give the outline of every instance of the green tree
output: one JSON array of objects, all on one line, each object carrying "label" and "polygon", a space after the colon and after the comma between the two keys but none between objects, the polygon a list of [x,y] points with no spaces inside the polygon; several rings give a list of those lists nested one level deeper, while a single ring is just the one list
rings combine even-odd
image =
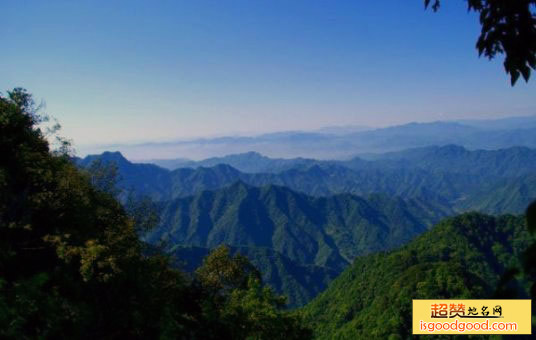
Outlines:
[{"label": "green tree", "polygon": [[[523,255],[523,268],[527,276],[531,282],[531,286],[530,288],[532,299],[536,298],[536,242],[533,242],[528,248]],[[535,201],[529,205],[526,212],[527,224],[529,232],[536,235],[536,201]]]},{"label": "green tree", "polygon": [[[38,113],[31,97],[24,89],[16,89],[4,97],[0,95],[0,230],[0,339],[21,339],[95,338],[104,339],[183,339],[201,338],[206,339],[239,338],[269,334],[281,339],[286,331],[307,332],[299,323],[299,319],[279,311],[278,298],[264,288],[261,294],[240,294],[252,290],[260,275],[244,257],[227,258],[225,251],[217,253],[206,261],[206,266],[199,271],[200,284],[194,283],[179,271],[171,269],[168,258],[157,254],[148,257],[147,248],[137,234],[154,224],[154,216],[148,213],[153,208],[144,201],[125,209],[115,198],[114,172],[99,168],[92,172],[81,171],[74,165],[68,152],[52,152],[39,124],[43,119]],[[263,308],[260,312],[271,317],[253,318],[240,301]],[[290,330],[276,325],[276,321],[295,326]],[[248,331],[236,333],[245,326]]]},{"label": "green tree", "polygon": [[[523,216],[508,215],[495,217],[474,213],[468,213],[444,220],[430,230],[399,249],[384,253],[379,253],[357,258],[351,266],[332,282],[326,291],[318,296],[304,308],[305,317],[315,324],[315,337],[320,338],[365,338],[384,339],[399,336],[405,339],[411,338],[411,299],[468,299],[491,298],[506,268],[520,266],[520,255],[534,239],[527,231]],[[520,298],[528,297],[528,286],[523,277],[514,277],[510,285]]]},{"label": "green tree", "polygon": [[92,186],[102,191],[111,195],[116,198],[118,198],[120,191],[117,186],[120,179],[119,169],[115,163],[105,163],[98,159],[91,163],[89,167],[86,169],[89,175]]},{"label": "green tree", "polygon": [[[491,59],[500,54],[504,54],[504,67],[510,78],[513,86],[521,75],[527,82],[530,77],[532,70],[536,69],[536,0],[467,0],[468,9],[478,13],[481,26],[481,32],[476,44],[479,54]],[[426,8],[431,6],[434,11],[439,10],[441,0],[424,0]]]},{"label": "green tree", "polygon": [[308,339],[312,337],[312,331],[304,326],[300,314],[280,311],[287,301],[284,297],[275,295],[273,291],[268,287],[263,287],[260,279],[250,277],[246,288],[232,291],[227,302],[224,307],[221,314],[222,317],[227,323],[239,326],[231,328],[233,332],[232,339]]},{"label": "green tree", "polygon": [[250,263],[248,259],[238,253],[233,257],[230,256],[228,247],[223,245],[213,250],[204,260],[201,267],[196,270],[196,276],[203,288],[209,291],[213,295],[226,296],[232,291],[238,289],[243,289],[247,288],[250,277],[260,280],[260,274],[256,268]]},{"label": "green tree", "polygon": [[233,339],[309,339],[311,335],[311,330],[303,326],[301,316],[296,313],[292,314],[283,310],[286,303],[286,298],[275,294],[271,288],[263,286],[260,274],[256,268],[243,256],[239,254],[231,257],[227,246],[220,246],[214,250],[204,259],[203,264],[196,272],[196,276],[204,290],[209,291],[203,304],[206,317],[214,322],[222,323],[224,329],[228,330],[227,336]]},{"label": "green tree", "polygon": [[188,284],[182,274],[169,268],[167,259],[160,256],[147,258],[142,252],[143,247],[136,234],[134,221],[130,219],[121,205],[107,192],[95,188],[89,175],[78,170],[72,163],[68,154],[50,151],[45,135],[39,125],[45,119],[39,115],[31,96],[24,89],[14,89],[6,97],[0,96],[0,151],[3,155],[0,160],[0,338],[133,338],[156,337],[172,325],[185,325],[195,319],[195,310],[187,311],[191,304],[184,303]]}]

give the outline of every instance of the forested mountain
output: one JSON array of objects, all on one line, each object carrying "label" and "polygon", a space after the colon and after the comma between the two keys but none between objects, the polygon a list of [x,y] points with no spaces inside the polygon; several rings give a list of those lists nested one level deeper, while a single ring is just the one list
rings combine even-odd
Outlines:
[{"label": "forested mountain", "polygon": [[[500,277],[511,267],[520,267],[520,255],[534,238],[528,234],[523,217],[506,216],[494,217],[473,213],[446,219],[430,230],[400,249],[357,258],[351,266],[330,284],[329,288],[305,307],[306,315],[315,326],[316,338],[390,338],[409,338],[411,334],[411,299],[470,298],[490,298],[495,294]],[[529,283],[520,277],[507,287],[519,297],[527,297]]]},{"label": "forested mountain", "polygon": [[[179,168],[186,168],[213,167],[220,164],[226,164],[244,173],[279,173],[292,169],[302,169],[316,165],[339,165],[355,170],[395,168],[416,168],[434,172],[446,172],[484,175],[489,176],[514,177],[536,172],[536,149],[517,146],[495,150],[469,150],[461,146],[452,144],[441,146],[431,146],[409,149],[401,151],[377,154],[367,154],[364,158],[356,157],[349,160],[341,161],[334,160],[330,161],[299,158],[284,159],[280,158],[270,158],[255,152],[251,152],[211,158],[200,161],[175,161],[171,170]],[[154,161],[154,163],[167,168],[168,161]],[[85,160],[84,165],[90,160],[95,159],[95,155]]]},{"label": "forested mountain", "polygon": [[[254,152],[190,163],[188,168],[181,168],[171,171],[154,165],[131,163],[118,153],[106,153],[76,161],[87,169],[96,159],[105,164],[116,163],[120,176],[119,186],[133,192],[139,197],[146,195],[159,202],[160,226],[144,236],[152,243],[164,241],[168,244],[167,251],[185,258],[186,264],[199,263],[209,250],[221,244],[227,244],[247,257],[262,270],[264,280],[279,292],[289,296],[289,306],[302,305],[320,292],[333,277],[351,263],[356,256],[393,248],[409,241],[445,216],[472,210],[495,214],[508,212],[521,213],[536,196],[536,150],[520,147],[498,150],[468,150],[459,146],[448,145],[414,149],[342,161],[321,161],[309,159],[271,159]],[[252,172],[246,173],[234,168],[230,164]],[[431,125],[429,134],[437,131]],[[268,172],[254,172],[264,169]]]},{"label": "forested mountain", "polygon": [[[304,305],[317,295],[326,289],[327,285],[341,272],[338,270],[321,266],[301,264],[277,252],[270,248],[260,247],[230,247],[231,254],[240,254],[248,258],[255,267],[260,271],[263,281],[269,285],[277,292],[287,297],[287,307],[293,308]],[[175,245],[167,252],[173,257],[175,266],[191,273],[195,271],[198,267],[202,265],[202,261],[210,252],[212,249],[192,246],[183,246]]]},{"label": "forested mountain", "polygon": [[434,146],[422,148],[405,150],[400,152],[389,153],[377,155],[377,161],[372,163],[379,167],[384,166],[399,168],[405,167],[410,168],[417,168],[433,172],[444,172],[491,177],[517,177],[536,173],[536,149],[532,149],[525,147],[513,147],[505,149],[493,150],[468,150],[460,146],[454,145],[447,145],[440,147]]},{"label": "forested mountain", "polygon": [[[258,168],[289,169],[276,173],[245,173],[223,163],[210,168],[201,167],[179,169],[172,171],[147,164],[130,163],[118,153],[105,153],[100,157],[92,156],[78,161],[82,166],[86,166],[96,159],[100,159],[104,162],[117,161],[121,180],[119,184],[122,188],[132,190],[138,194],[143,194],[160,201],[189,196],[203,190],[213,190],[225,187],[239,180],[254,186],[273,185],[285,186],[297,191],[317,196],[326,196],[342,193],[365,195],[380,193],[430,201],[437,207],[442,206],[444,211],[460,212],[475,209],[490,213],[520,213],[536,196],[536,184],[529,179],[536,171],[536,150],[520,147],[492,151],[486,150],[470,151],[457,146],[450,145],[442,147],[429,147],[382,155],[368,161],[358,158],[347,161],[319,161],[302,159],[286,160],[274,160],[255,154],[229,156],[220,161],[228,160],[235,165],[245,164],[249,158],[262,159]],[[486,203],[496,195],[497,190],[515,192],[502,197],[500,204]],[[522,182],[522,191],[517,189]]]},{"label": "forested mountain", "polygon": [[[493,217],[472,213],[445,220],[429,231],[430,226],[456,209],[519,210],[534,193],[533,150],[522,148],[494,151],[471,151],[451,146],[391,154],[375,161],[321,162],[306,160],[278,173],[245,173],[222,163],[209,168],[167,170],[151,164],[133,164],[117,152],[75,160],[80,167],[75,167],[66,147],[52,153],[42,131],[36,126],[40,121],[29,95],[19,89],[0,99],[0,149],[5,156],[0,165],[0,338],[141,338],[174,337],[193,338],[308,338],[310,333],[298,314],[283,311],[284,300],[262,282],[289,296],[291,307],[304,304],[330,284],[329,288],[303,310],[319,337],[410,336],[410,298],[490,297],[495,292],[502,274],[511,266],[520,266],[519,255],[533,239],[526,231],[523,217]],[[149,196],[156,200],[161,223],[151,230],[114,198],[113,177],[94,165],[116,164],[124,200],[131,189],[138,197]],[[531,283],[522,276],[509,283],[509,290],[523,297]],[[184,267],[190,274],[171,268],[170,259],[155,252],[158,244],[174,256],[174,267]],[[328,284],[342,270],[343,274]]]},{"label": "forested mountain", "polygon": [[508,178],[497,181],[491,188],[491,190],[484,190],[478,191],[462,200],[458,201],[458,206],[462,209],[469,210],[469,209],[481,211],[489,213],[508,212],[520,212],[527,208],[528,202],[536,198],[536,193],[534,188],[536,187],[536,174],[529,175],[515,178]]},{"label": "forested mountain", "polygon": [[[80,165],[87,167],[97,158],[104,163],[116,162],[121,176],[120,186],[160,201],[161,225],[146,236],[153,243],[165,240],[171,248],[181,249],[180,256],[185,256],[190,263],[196,263],[213,248],[222,243],[241,248],[242,253],[262,269],[263,277],[268,284],[289,297],[289,306],[300,306],[321,291],[334,275],[345,268],[356,256],[394,247],[407,242],[443,217],[464,211],[477,210],[488,213],[522,212],[536,196],[536,150],[520,147],[498,150],[468,150],[460,146],[449,145],[440,147],[428,147],[378,155],[370,159],[354,158],[347,161],[322,161],[307,159],[272,159],[256,153],[241,154],[189,163],[190,168],[182,168],[172,171],[148,164],[130,163],[118,153],[108,153],[79,160]],[[252,172],[264,169],[271,170],[263,173],[247,173],[234,169],[231,164]],[[367,197],[364,201],[352,195]],[[431,125],[430,135],[436,131]]]},{"label": "forested mountain", "polygon": [[[411,300],[420,299],[431,308],[419,326],[430,333],[422,340],[451,339],[466,332],[468,339],[536,339],[526,332],[525,321],[536,327],[536,247],[536,0],[295,1],[9,1],[1,2],[0,143],[0,340],[415,340],[419,318]],[[23,88],[4,89],[22,81],[40,91],[38,101]],[[519,299],[532,313],[510,306],[506,299]],[[498,67],[506,73],[510,86],[494,74]]]},{"label": "forested mountain", "polygon": [[238,181],[233,185],[217,191],[203,191],[191,197],[183,198],[164,203],[162,207],[160,226],[148,233],[145,239],[152,243],[162,240],[172,244],[190,245],[211,248],[219,245],[268,247],[302,264],[313,264],[341,270],[357,256],[394,247],[407,242],[439,220],[438,212],[428,209],[422,209],[423,205],[410,201],[380,195],[367,199],[347,194],[317,198],[298,193],[280,186],[252,187]]},{"label": "forested mountain", "polygon": [[112,164],[118,169],[118,186],[123,189],[133,192],[141,196],[146,195],[155,200],[166,200],[172,198],[170,189],[171,183],[170,172],[153,164],[136,163],[132,163],[125,158],[120,152],[105,152],[100,155],[91,155],[81,159],[75,157],[75,162],[80,166],[87,169],[91,167],[94,162],[100,162],[104,165],[108,165]]},{"label": "forested mountain", "polygon": [[384,195],[372,195],[366,199],[348,194],[325,197],[314,197],[301,194],[279,186],[254,187],[238,182],[229,187],[214,191],[203,191],[194,196],[161,203],[160,225],[145,235],[144,240],[154,244],[163,242],[168,246],[167,251],[186,261],[191,270],[209,250],[225,243],[249,258],[263,272],[263,279],[279,292],[289,297],[290,306],[301,305],[321,291],[336,273],[340,273],[357,256],[398,246],[407,242],[446,215],[428,203],[415,200],[406,201],[399,198],[390,198]]}]

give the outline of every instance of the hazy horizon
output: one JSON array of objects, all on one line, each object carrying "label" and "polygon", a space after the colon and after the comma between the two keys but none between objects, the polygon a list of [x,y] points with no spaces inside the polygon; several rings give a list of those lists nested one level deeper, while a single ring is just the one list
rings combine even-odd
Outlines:
[{"label": "hazy horizon", "polygon": [[0,60],[5,67],[0,72],[0,92],[22,86],[47,104],[47,111],[63,125],[62,135],[72,139],[79,150],[86,150],[88,146],[191,139],[210,136],[255,135],[277,131],[314,130],[327,126],[358,125],[380,127],[407,123],[474,118],[487,119],[536,113],[536,83],[520,81],[512,88],[500,57],[492,61],[478,57],[475,42],[480,30],[477,14],[468,13],[464,1],[445,2],[439,12],[425,11],[422,1],[404,2],[389,0],[380,2],[250,1],[239,0],[234,2],[184,1],[149,3],[143,1],[117,2],[9,2],[4,4],[0,32],[4,47]]},{"label": "hazy horizon", "polygon": [[[469,128],[476,132],[495,131],[499,130],[508,131],[514,131],[520,129],[530,129],[536,127],[536,115],[528,115],[493,119],[471,119],[418,122],[412,121],[407,123],[381,127],[347,126],[332,126],[311,130],[297,130],[275,131],[253,135],[243,134],[209,136],[205,137],[121,143],[83,146],[75,150],[78,157],[97,154],[107,151],[113,152],[118,151],[132,161],[140,161],[186,159],[197,161],[213,157],[219,157],[250,152],[258,152],[265,156],[279,158],[293,158],[300,157],[322,159],[347,159],[362,154],[396,151],[410,148],[437,145],[456,144],[471,148],[471,144],[465,146],[463,140],[474,133],[470,133],[459,141],[456,136],[451,139],[439,136],[444,135],[448,137],[448,131],[444,131],[445,127],[435,127],[438,131],[439,139],[422,142],[416,145],[394,145],[390,142],[386,142],[383,148],[371,150],[359,142],[363,133],[377,133],[382,134],[389,139],[393,137],[398,138],[399,132],[391,133],[390,129],[411,128],[415,131],[417,140],[422,132],[430,134],[420,130],[442,124],[455,124],[462,128]],[[510,141],[506,141],[503,147],[516,146],[532,146],[530,141],[521,137],[522,143],[509,145]],[[486,144],[481,135],[475,138],[477,145],[492,149],[497,148]],[[353,143],[359,149],[362,145],[363,149],[353,152],[343,148]],[[337,150],[342,146],[343,150]],[[325,150],[320,151],[318,147]]]}]

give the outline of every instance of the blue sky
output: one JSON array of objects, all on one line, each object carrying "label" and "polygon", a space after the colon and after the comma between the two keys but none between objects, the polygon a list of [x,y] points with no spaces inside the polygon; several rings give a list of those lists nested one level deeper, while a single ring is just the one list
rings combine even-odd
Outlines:
[{"label": "blue sky", "polygon": [[0,70],[0,87],[2,91],[18,86],[25,87],[38,98],[46,101],[47,111],[58,119],[63,126],[63,134],[79,145],[157,141],[230,134],[252,134],[281,130],[311,129],[334,125],[359,125],[382,126],[413,121],[428,121],[464,118],[486,118],[536,114],[535,80],[527,84],[521,81],[512,89],[502,66],[502,58],[491,62],[478,57],[474,46],[480,28],[474,13],[468,13],[463,0],[445,1],[440,13],[425,11],[421,0],[349,1],[277,1],[196,1],[11,1],[2,3]]}]

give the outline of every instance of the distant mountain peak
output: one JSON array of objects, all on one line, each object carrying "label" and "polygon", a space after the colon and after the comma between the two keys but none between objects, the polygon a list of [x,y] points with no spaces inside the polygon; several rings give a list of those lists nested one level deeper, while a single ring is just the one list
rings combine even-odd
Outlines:
[{"label": "distant mountain peak", "polygon": [[123,155],[120,151],[106,151],[101,154],[101,158],[107,160],[113,160],[128,161]]},{"label": "distant mountain peak", "polygon": [[101,154],[91,155],[86,156],[82,159],[77,158],[77,162],[83,166],[87,166],[94,162],[94,161],[99,160],[105,163],[116,163],[117,165],[128,164],[133,164],[125,158],[119,151],[106,151]]},{"label": "distant mountain peak", "polygon": [[253,157],[262,157],[264,158],[265,156],[258,152],[254,151],[250,151],[240,154],[237,155],[243,155]]}]

